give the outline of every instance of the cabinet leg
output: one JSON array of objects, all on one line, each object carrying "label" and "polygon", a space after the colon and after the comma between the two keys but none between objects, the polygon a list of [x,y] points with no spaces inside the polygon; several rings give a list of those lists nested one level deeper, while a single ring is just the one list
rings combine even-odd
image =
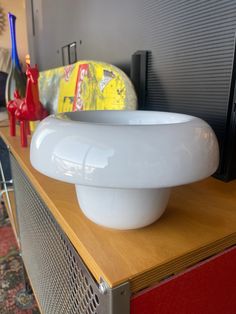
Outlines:
[{"label": "cabinet leg", "polygon": [[34,294],[33,293],[30,282],[28,276],[27,272],[26,271],[25,267],[23,263],[23,260],[22,262],[22,275],[24,287],[24,289],[26,293],[32,295],[30,294]]},{"label": "cabinet leg", "polygon": [[8,216],[6,208],[4,202],[0,200],[0,226],[4,225],[7,222]]}]

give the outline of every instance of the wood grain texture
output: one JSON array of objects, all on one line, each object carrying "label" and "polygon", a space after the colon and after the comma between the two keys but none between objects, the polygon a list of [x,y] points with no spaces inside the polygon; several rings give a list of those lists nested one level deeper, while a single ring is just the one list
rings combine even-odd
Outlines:
[{"label": "wood grain texture", "polygon": [[37,172],[31,165],[29,159],[29,148],[21,148],[19,136],[11,139],[7,128],[1,128],[0,133],[15,157],[39,194],[43,199],[93,275],[98,281],[101,276],[113,287],[125,281],[130,281],[131,291],[136,292],[157,282],[162,280],[167,276],[177,273],[188,267],[229,247],[236,244],[236,181],[225,183],[212,178],[196,183],[179,187],[173,189],[168,207],[161,219],[149,226],[138,230],[124,231],[118,231],[104,228],[97,225],[87,219],[80,210],[76,197],[74,186],[51,179]]}]

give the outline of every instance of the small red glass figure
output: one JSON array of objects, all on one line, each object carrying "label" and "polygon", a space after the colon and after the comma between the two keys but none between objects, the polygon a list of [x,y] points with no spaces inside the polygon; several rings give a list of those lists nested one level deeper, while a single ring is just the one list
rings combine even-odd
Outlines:
[{"label": "small red glass figure", "polygon": [[26,77],[27,75],[26,95],[24,99],[20,99],[19,94],[15,93],[15,99],[9,102],[7,107],[10,114],[10,132],[14,137],[15,131],[15,120],[12,114],[15,114],[15,118],[20,121],[20,125],[21,143],[22,147],[27,147],[27,136],[30,132],[29,127],[29,121],[35,121],[44,119],[48,114],[47,110],[42,105],[39,100],[38,82],[39,72],[36,64],[34,68],[27,64]]},{"label": "small red glass figure", "polygon": [[20,95],[18,91],[16,90],[14,93],[14,100],[9,101],[7,105],[7,109],[9,113],[10,127],[10,134],[11,136],[15,136],[16,134],[16,122],[15,113],[20,101],[21,101]]}]

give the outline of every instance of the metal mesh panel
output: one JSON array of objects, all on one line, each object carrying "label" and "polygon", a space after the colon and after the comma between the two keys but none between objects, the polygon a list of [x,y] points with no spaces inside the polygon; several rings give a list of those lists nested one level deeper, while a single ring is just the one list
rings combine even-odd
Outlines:
[{"label": "metal mesh panel", "polygon": [[11,161],[15,192],[20,234],[20,239],[23,259],[35,293],[41,309],[46,314],[80,314],[109,313],[109,302],[108,298],[109,294],[105,295],[100,293],[98,286],[68,239],[54,219],[46,206],[33,187],[13,156],[11,154]]}]

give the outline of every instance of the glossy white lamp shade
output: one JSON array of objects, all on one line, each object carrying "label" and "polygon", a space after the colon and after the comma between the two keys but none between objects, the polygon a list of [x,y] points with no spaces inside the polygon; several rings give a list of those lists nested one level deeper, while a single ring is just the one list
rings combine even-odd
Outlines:
[{"label": "glossy white lamp shade", "polygon": [[197,181],[209,176],[215,172],[218,166],[219,158],[218,142],[212,129],[204,120],[188,115],[163,112],[139,111],[84,111],[58,114],[50,116],[41,122],[33,135],[30,153],[31,163],[37,170],[50,177],[67,182],[75,184],[79,204],[81,209],[87,217],[96,223],[107,227],[119,229],[130,229],[143,227],[157,220],[163,213],[168,202],[171,187]]}]

